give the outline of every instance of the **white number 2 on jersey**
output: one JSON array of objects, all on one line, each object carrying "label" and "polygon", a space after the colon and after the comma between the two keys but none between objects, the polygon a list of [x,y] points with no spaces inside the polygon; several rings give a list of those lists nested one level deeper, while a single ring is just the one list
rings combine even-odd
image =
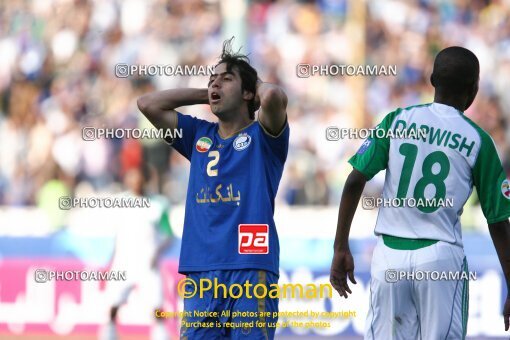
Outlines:
[{"label": "white number 2 on jersey", "polygon": [[220,155],[219,151],[215,150],[208,152],[208,158],[213,158],[208,162],[207,167],[207,173],[210,177],[217,176],[218,174],[218,169],[213,169],[213,167],[214,167],[218,164]]}]

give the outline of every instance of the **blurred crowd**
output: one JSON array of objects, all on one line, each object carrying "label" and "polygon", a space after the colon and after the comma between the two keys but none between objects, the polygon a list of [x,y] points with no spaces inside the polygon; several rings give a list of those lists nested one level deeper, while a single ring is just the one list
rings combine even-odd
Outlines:
[{"label": "blurred crowd", "polygon": [[[510,2],[502,0],[416,0],[410,1],[372,0],[354,12],[351,7],[364,2],[340,0],[294,1],[142,0],[9,0],[0,3],[0,205],[21,206],[50,206],[59,196],[87,191],[119,191],[125,171],[142,163],[150,165],[153,175],[152,190],[165,195],[174,203],[182,203],[185,199],[189,166],[187,161],[160,140],[112,139],[82,140],[82,127],[132,128],[149,126],[136,107],[136,98],[145,92],[177,87],[206,87],[208,77],[142,77],[116,78],[114,69],[117,63],[138,64],[215,65],[224,39],[236,34],[236,44],[243,47],[263,80],[281,85],[289,96],[288,114],[291,131],[290,150],[278,197],[279,204],[298,205],[337,205],[344,181],[351,168],[346,161],[361,144],[362,140],[326,141],[325,131],[328,126],[349,127],[371,127],[396,108],[432,101],[433,89],[428,81],[435,53],[448,45],[462,45],[474,51],[481,63],[480,91],[475,104],[465,113],[493,136],[506,170],[510,174],[510,129],[505,128],[510,120],[510,96],[504,94],[510,83]],[[398,76],[345,77],[319,76],[300,78],[295,75],[298,63],[396,65]],[[207,106],[195,106],[182,111],[206,119],[214,119]]]}]

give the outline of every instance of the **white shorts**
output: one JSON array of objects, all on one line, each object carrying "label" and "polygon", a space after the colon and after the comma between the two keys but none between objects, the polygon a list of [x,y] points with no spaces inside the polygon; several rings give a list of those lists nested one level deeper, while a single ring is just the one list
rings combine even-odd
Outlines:
[{"label": "white shorts", "polygon": [[163,304],[163,290],[162,279],[159,271],[151,269],[129,268],[126,271],[126,281],[109,281],[107,288],[109,300],[111,306],[119,306],[126,303],[129,296],[133,290],[137,289],[141,299],[142,300],[152,309],[161,308]]},{"label": "white shorts", "polygon": [[[465,339],[468,311],[468,280],[464,279],[467,273],[467,264],[462,247],[439,241],[432,245],[417,250],[396,250],[385,245],[380,235],[372,257],[369,310],[366,324],[365,339],[383,340],[394,339],[456,339]],[[448,275],[454,273],[445,280],[432,280],[440,275]],[[464,273],[464,276],[457,279],[451,277]]]}]

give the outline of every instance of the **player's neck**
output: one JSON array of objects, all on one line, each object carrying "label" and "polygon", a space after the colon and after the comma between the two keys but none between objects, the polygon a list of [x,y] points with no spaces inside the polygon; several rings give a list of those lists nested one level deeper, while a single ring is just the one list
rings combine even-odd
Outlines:
[{"label": "player's neck", "polygon": [[252,123],[253,121],[249,119],[250,118],[244,115],[239,116],[235,119],[229,120],[219,120],[219,127],[218,132],[222,138],[226,139],[230,137],[237,132],[243,129]]},{"label": "player's neck", "polygon": [[436,92],[434,98],[434,102],[450,106],[462,112],[463,112],[466,106],[466,98],[463,96],[446,96],[440,93]]}]

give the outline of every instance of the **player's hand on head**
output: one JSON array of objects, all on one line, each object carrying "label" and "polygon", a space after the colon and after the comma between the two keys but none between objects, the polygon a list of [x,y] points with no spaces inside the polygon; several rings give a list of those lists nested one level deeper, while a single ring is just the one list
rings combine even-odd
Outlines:
[{"label": "player's hand on head", "polygon": [[351,252],[348,250],[343,250],[341,251],[335,251],[333,258],[330,275],[330,282],[333,287],[342,297],[348,298],[348,294],[353,294],[348,284],[347,277],[353,284],[357,284],[354,277],[354,261]]},{"label": "player's hand on head", "polygon": [[505,332],[509,330],[510,316],[510,297],[507,297],[506,301],[505,302],[503,312],[505,328]]}]

